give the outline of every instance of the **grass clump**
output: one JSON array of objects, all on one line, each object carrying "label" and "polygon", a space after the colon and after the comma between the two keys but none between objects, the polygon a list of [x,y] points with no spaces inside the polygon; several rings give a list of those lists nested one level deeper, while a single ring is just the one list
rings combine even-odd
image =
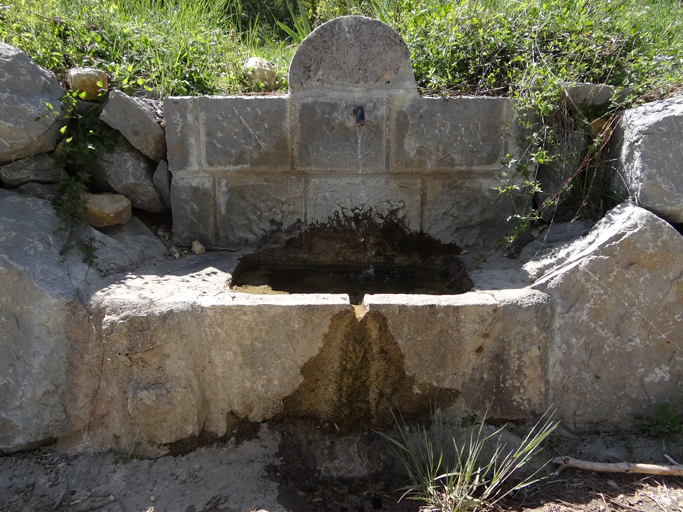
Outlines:
[{"label": "grass clump", "polygon": [[390,442],[391,451],[406,473],[410,482],[404,495],[426,503],[425,510],[442,512],[467,511],[473,512],[493,505],[508,495],[537,481],[534,477],[538,471],[514,484],[510,482],[514,473],[529,463],[556,426],[547,414],[539,421],[517,447],[507,446],[503,440],[505,426],[493,431],[482,422],[478,423],[466,422],[460,418],[448,426],[437,411],[430,429],[422,425],[410,426],[400,417],[396,420],[398,435],[384,435]]}]

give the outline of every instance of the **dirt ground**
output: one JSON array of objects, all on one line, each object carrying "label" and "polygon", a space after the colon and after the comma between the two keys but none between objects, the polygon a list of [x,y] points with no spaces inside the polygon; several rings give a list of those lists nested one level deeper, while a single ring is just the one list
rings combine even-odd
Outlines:
[{"label": "dirt ground", "polygon": [[[49,446],[30,452],[0,457],[0,512],[94,511],[109,512],[244,512],[263,510],[270,512],[366,512],[376,510],[395,512],[417,512],[425,504],[408,499],[399,500],[406,479],[388,450],[385,438],[371,431],[342,436],[313,425],[285,425],[249,424],[231,437],[195,448],[192,443],[175,447],[176,451],[188,453],[151,460],[138,459],[134,452],[66,455]],[[550,475],[558,468],[548,465],[541,471],[550,476],[520,492],[495,508],[497,512],[512,511],[558,512],[565,511],[606,512],[683,512],[683,482],[682,478],[627,474],[603,473],[567,469],[555,476]],[[578,437],[563,433],[555,436],[542,455],[543,461],[560,454],[598,462],[644,462],[670,464],[664,454],[681,461],[683,445],[622,433]]]}]

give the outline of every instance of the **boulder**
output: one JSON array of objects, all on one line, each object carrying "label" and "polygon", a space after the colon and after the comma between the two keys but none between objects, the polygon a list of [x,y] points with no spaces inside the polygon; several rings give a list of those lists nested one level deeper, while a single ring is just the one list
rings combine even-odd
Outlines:
[{"label": "boulder", "polygon": [[98,194],[82,193],[86,202],[86,220],[90,226],[99,228],[118,224],[124,224],[130,219],[132,211],[131,203],[124,195],[107,193]]},{"label": "boulder", "polygon": [[651,211],[669,221],[675,223],[683,223],[683,145],[681,141],[683,134],[683,95],[673,98],[648,104],[626,111],[621,119],[613,136],[613,140],[617,142],[615,159],[616,171],[612,179],[612,186],[617,190],[630,196],[636,204]]},{"label": "boulder", "polygon": [[547,401],[558,409],[558,417],[570,428],[601,428],[632,424],[636,414],[649,414],[653,402],[666,401],[679,394],[678,384],[683,378],[683,357],[679,347],[683,346],[683,331],[679,328],[683,309],[683,237],[669,224],[644,209],[624,203],[610,211],[587,236],[555,249],[524,266],[534,289],[549,294],[554,302],[552,329],[547,350]]},{"label": "boulder", "polygon": [[69,70],[67,77],[70,88],[74,91],[85,92],[85,96],[81,99],[88,101],[98,101],[101,89],[106,91],[108,87],[107,77],[105,72],[97,68],[91,67],[77,67]]},{"label": "boulder", "polygon": [[155,188],[153,181],[155,166],[153,162],[133,148],[125,144],[118,144],[112,152],[101,151],[96,154],[99,165],[94,177],[97,185],[106,190],[110,190],[125,196],[131,201],[133,207],[152,212],[159,212],[167,209],[162,198]]},{"label": "boulder", "polygon": [[[61,114],[63,106],[60,100],[65,92],[53,75],[49,72],[32,62],[24,52],[10,45],[0,43],[0,164],[6,163],[29,156],[50,151],[54,148],[60,135],[61,122],[59,116],[54,114]],[[52,106],[52,111],[48,110],[48,104]]]},{"label": "boulder", "polygon": [[[62,225],[49,202],[0,189],[0,355],[0,453],[30,448],[48,440],[63,436],[72,430],[84,426],[68,413],[68,406],[73,401],[68,394],[75,391],[81,398],[76,401],[88,411],[94,388],[79,388],[77,380],[90,378],[96,359],[93,349],[102,344],[88,318],[93,312],[83,300],[90,288],[100,289],[108,273],[122,270],[164,255],[166,247],[139,221],[112,228],[108,235],[86,226],[71,235],[60,229]],[[83,255],[77,248],[83,241],[98,248],[93,269],[83,262]],[[79,363],[86,364],[85,371],[75,372],[73,366]],[[67,242],[75,247],[62,255]]]},{"label": "boulder", "polygon": [[163,199],[167,207],[171,209],[171,198],[170,194],[171,180],[171,175],[168,169],[167,161],[162,160],[157,167],[153,176],[153,181],[157,191]]},{"label": "boulder", "polygon": [[120,131],[125,138],[138,150],[156,162],[159,162],[166,157],[166,148],[165,133],[160,124],[156,122],[153,110],[147,100],[131,97],[120,91],[114,90],[110,94],[99,118],[112,128]]},{"label": "boulder", "polygon": [[265,90],[275,90],[278,86],[276,76],[276,71],[268,61],[262,58],[256,57],[251,57],[245,62],[243,70],[247,77],[248,82],[252,88],[261,86],[262,85]]},{"label": "boulder", "polygon": [[61,179],[66,179],[68,176],[64,169],[57,165],[54,160],[45,154],[41,154],[11,163],[4,166],[0,167],[0,180],[6,187],[14,187],[34,182],[37,183],[56,183]]}]

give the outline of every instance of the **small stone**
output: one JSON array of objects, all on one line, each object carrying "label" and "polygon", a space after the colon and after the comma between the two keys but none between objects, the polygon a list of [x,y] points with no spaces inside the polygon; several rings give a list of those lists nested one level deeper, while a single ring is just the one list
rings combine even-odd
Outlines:
[{"label": "small stone", "polygon": [[154,502],[156,498],[155,497],[153,494],[152,496],[150,496],[149,500],[150,502]]},{"label": "small stone", "polygon": [[192,244],[192,252],[197,255],[204,254],[206,251],[205,247],[198,241],[196,239]]},{"label": "small stone", "polygon": [[607,480],[607,484],[614,489],[618,489],[619,487],[617,483],[615,481],[611,480]]},{"label": "small stone", "polygon": [[86,201],[86,220],[88,224],[94,227],[104,227],[119,224],[124,224],[130,219],[132,212],[131,202],[123,195],[110,193],[94,194],[84,193],[83,196]]},{"label": "small stone", "polygon": [[110,501],[114,501],[115,499],[116,498],[112,495],[110,495],[109,498]]},{"label": "small stone", "polygon": [[[84,100],[89,101],[95,101],[99,99],[100,89],[107,90],[108,84],[106,75],[102,70],[92,67],[77,67],[69,70],[68,75],[68,82],[71,89],[76,91],[85,92]],[[97,84],[101,82],[101,87]]]},{"label": "small stone", "polygon": [[265,90],[273,90],[277,88],[276,71],[270,63],[264,59],[257,57],[251,57],[244,63],[244,71],[247,77],[249,83],[253,88],[262,84]]}]

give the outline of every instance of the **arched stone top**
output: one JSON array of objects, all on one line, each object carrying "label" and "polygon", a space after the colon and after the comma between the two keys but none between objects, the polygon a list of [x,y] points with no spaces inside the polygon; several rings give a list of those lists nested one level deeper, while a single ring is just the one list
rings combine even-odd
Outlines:
[{"label": "arched stone top", "polygon": [[289,88],[292,95],[303,95],[311,92],[338,91],[342,92],[381,91],[388,95],[418,93],[410,59],[410,51],[398,33],[381,21],[361,16],[344,16],[332,20],[320,26],[304,39],[295,53],[289,68]]}]

